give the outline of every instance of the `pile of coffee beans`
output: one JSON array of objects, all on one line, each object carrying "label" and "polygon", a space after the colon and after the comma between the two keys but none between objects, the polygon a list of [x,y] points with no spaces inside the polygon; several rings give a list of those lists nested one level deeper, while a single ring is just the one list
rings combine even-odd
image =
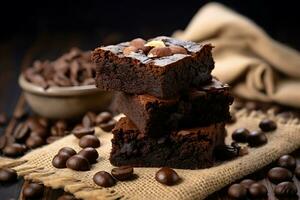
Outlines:
[{"label": "pile of coffee beans", "polygon": [[[299,180],[299,172],[300,166],[297,166],[296,160],[293,156],[289,155],[282,155],[278,160],[278,161],[271,165],[269,165],[273,167],[263,171],[267,171],[262,173],[262,180],[257,181],[250,179],[245,179],[239,182],[240,183],[235,183],[228,188],[227,192],[228,196],[232,199],[268,199],[268,193],[275,196],[279,199],[298,199],[297,192],[297,188],[293,181],[293,175]],[[262,181],[265,177],[270,183],[271,187],[268,186],[268,184],[262,184],[266,181]],[[269,199],[271,198],[269,195]]]},{"label": "pile of coffee beans", "polygon": [[46,60],[42,62],[38,60],[33,63],[33,66],[24,71],[24,75],[27,81],[29,81],[45,89],[55,86],[58,87],[66,87],[84,85],[94,85],[95,83],[94,79],[95,75],[95,64],[91,62],[90,56],[90,52],[84,52],[76,48],[72,48],[70,52],[63,55],[57,59],[53,61]]},{"label": "pile of coffee beans", "polygon": [[[113,118],[112,114],[108,112],[102,112],[97,115],[96,114],[92,112],[87,112],[89,113],[86,113],[82,120],[82,125],[81,127],[87,128],[98,126],[104,131],[109,132],[115,127],[116,122]],[[80,127],[79,125],[77,128],[81,128]]]}]

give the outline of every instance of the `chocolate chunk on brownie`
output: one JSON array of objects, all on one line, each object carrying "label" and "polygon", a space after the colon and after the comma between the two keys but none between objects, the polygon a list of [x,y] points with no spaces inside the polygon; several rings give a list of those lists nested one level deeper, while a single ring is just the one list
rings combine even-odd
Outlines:
[{"label": "chocolate chunk on brownie", "polygon": [[181,130],[170,133],[158,139],[146,136],[140,133],[133,123],[126,117],[120,119],[113,131],[112,148],[110,157],[110,161],[113,165],[120,166],[126,165],[140,167],[167,167],[187,169],[197,169],[211,167],[214,162],[214,150],[216,146],[224,144],[225,132],[225,127],[224,123],[220,123],[212,124],[208,126]]},{"label": "chocolate chunk on brownie", "polygon": [[117,93],[115,99],[118,111],[125,114],[136,126],[142,134],[154,136],[160,136],[173,130],[178,130],[184,128],[204,126],[214,123],[229,121],[231,119],[229,109],[230,104],[233,102],[233,98],[229,90],[229,86],[213,78],[212,82],[197,89],[193,89],[189,90],[188,94],[172,99],[160,99],[156,97],[148,95],[134,95],[123,93]]},{"label": "chocolate chunk on brownie", "polygon": [[133,94],[148,94],[160,98],[172,98],[178,96],[179,93],[193,87],[198,86],[211,80],[211,72],[214,67],[214,63],[211,51],[213,47],[209,44],[199,44],[188,41],[183,41],[168,37],[160,36],[147,41],[140,39],[136,39],[131,41],[109,46],[96,48],[92,54],[92,59],[96,64],[96,86],[104,90],[111,90],[120,91]]}]

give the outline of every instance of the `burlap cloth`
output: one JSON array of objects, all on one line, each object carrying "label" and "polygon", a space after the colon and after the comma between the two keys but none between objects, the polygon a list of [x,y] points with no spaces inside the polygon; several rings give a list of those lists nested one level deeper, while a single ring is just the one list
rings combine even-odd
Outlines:
[{"label": "burlap cloth", "polygon": [[200,9],[191,21],[184,31],[178,31],[173,35],[178,38],[200,42],[207,42],[212,43],[215,47],[213,54],[215,60],[216,66],[213,72],[219,79],[232,85],[234,92],[238,95],[246,98],[268,102],[272,101],[286,105],[300,107],[300,53],[272,39],[259,27],[250,20],[240,15],[218,3],[210,3]]},{"label": "burlap cloth", "polygon": [[[182,183],[171,187],[160,184],[154,178],[157,168],[135,168],[135,173],[139,176],[135,181],[119,182],[113,187],[109,188],[102,188],[94,184],[92,178],[95,173],[100,170],[110,171],[113,167],[108,160],[111,144],[112,134],[103,132],[98,127],[96,133],[100,138],[102,145],[97,149],[100,156],[98,163],[93,165],[91,171],[83,172],[78,172],[67,169],[57,169],[52,166],[51,161],[60,148],[67,146],[72,147],[79,152],[78,140],[72,134],[66,137],[49,145],[33,151],[29,153],[20,159],[14,160],[0,158],[0,167],[10,167],[16,169],[19,175],[23,176],[27,179],[42,182],[47,186],[54,188],[64,188],[64,190],[72,193],[78,198],[93,200],[96,199],[146,199],[160,200],[167,199],[177,200],[203,199],[213,192],[218,190],[230,183],[265,166],[276,159],[280,156],[291,152],[300,147],[300,127],[298,119],[292,119],[286,122],[281,118],[276,119],[270,110],[268,117],[273,118],[277,121],[278,127],[276,131],[268,134],[268,143],[262,147],[256,148],[251,148],[249,154],[234,160],[226,162],[212,168],[200,170],[176,170],[182,178]],[[245,110],[242,110],[237,113],[238,122],[227,127],[228,132],[227,143],[230,143],[230,133],[235,129],[241,127],[246,127],[252,130],[257,129],[259,121],[267,116],[259,112],[255,111],[249,113]]]}]

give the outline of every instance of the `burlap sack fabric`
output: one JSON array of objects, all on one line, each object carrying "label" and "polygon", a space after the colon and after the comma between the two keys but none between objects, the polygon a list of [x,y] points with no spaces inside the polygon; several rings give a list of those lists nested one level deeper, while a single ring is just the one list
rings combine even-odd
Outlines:
[{"label": "burlap sack fabric", "polygon": [[286,105],[300,107],[300,53],[272,39],[259,27],[251,21],[218,3],[210,3],[200,9],[191,21],[185,30],[176,32],[174,36],[180,39],[192,40],[192,41],[212,43],[215,47],[213,54],[216,66],[213,74],[223,81],[230,84],[237,95],[250,99],[260,100],[268,102],[272,101]]},{"label": "burlap sack fabric", "polygon": [[[111,142],[112,134],[103,132],[99,129],[96,131],[102,143],[101,147],[97,149],[100,156],[98,163],[93,165],[91,171],[83,172],[78,172],[67,169],[57,169],[52,166],[51,161],[60,148],[67,146],[71,147],[78,151],[80,148],[78,145],[78,139],[70,135],[54,143],[39,149],[32,151],[20,159],[14,160],[0,158],[0,167],[10,167],[16,169],[18,174],[28,179],[41,182],[50,187],[55,188],[64,188],[64,190],[72,193],[78,198],[91,200],[110,199],[146,199],[161,200],[168,199],[177,200],[203,199],[213,192],[218,190],[236,180],[259,169],[273,161],[280,156],[291,152],[300,147],[300,127],[298,119],[293,119],[285,122],[280,119],[275,119],[278,124],[278,129],[274,132],[268,133],[268,144],[258,148],[251,148],[249,154],[234,160],[226,162],[212,168],[200,170],[176,170],[182,178],[182,182],[175,186],[169,187],[156,182],[154,176],[158,168],[135,168],[135,172],[138,176],[137,180],[125,182],[119,182],[114,187],[108,188],[102,188],[94,184],[92,178],[97,171],[104,170],[109,172],[113,167],[109,162],[108,158],[111,147]],[[228,132],[227,143],[230,143],[230,133],[235,129],[241,127],[246,127],[252,130],[257,129],[259,121],[264,117],[274,118],[274,114],[270,113],[266,116],[256,111],[249,113],[245,110],[242,110],[237,113],[238,122],[227,127]]]}]

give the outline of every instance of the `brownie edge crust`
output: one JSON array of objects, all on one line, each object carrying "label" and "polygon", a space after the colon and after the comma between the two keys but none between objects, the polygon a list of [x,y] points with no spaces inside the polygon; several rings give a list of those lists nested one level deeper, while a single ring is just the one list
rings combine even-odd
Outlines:
[{"label": "brownie edge crust", "polygon": [[207,168],[213,166],[215,158],[213,153],[216,146],[224,144],[224,140],[226,132],[224,123],[218,123],[205,127],[186,129],[174,132],[157,139],[142,135],[128,118],[125,117],[120,119],[113,131],[112,148],[110,157],[110,161],[113,165],[118,166],[128,165],[136,167],[160,167],[164,166],[183,169],[196,169]]}]

